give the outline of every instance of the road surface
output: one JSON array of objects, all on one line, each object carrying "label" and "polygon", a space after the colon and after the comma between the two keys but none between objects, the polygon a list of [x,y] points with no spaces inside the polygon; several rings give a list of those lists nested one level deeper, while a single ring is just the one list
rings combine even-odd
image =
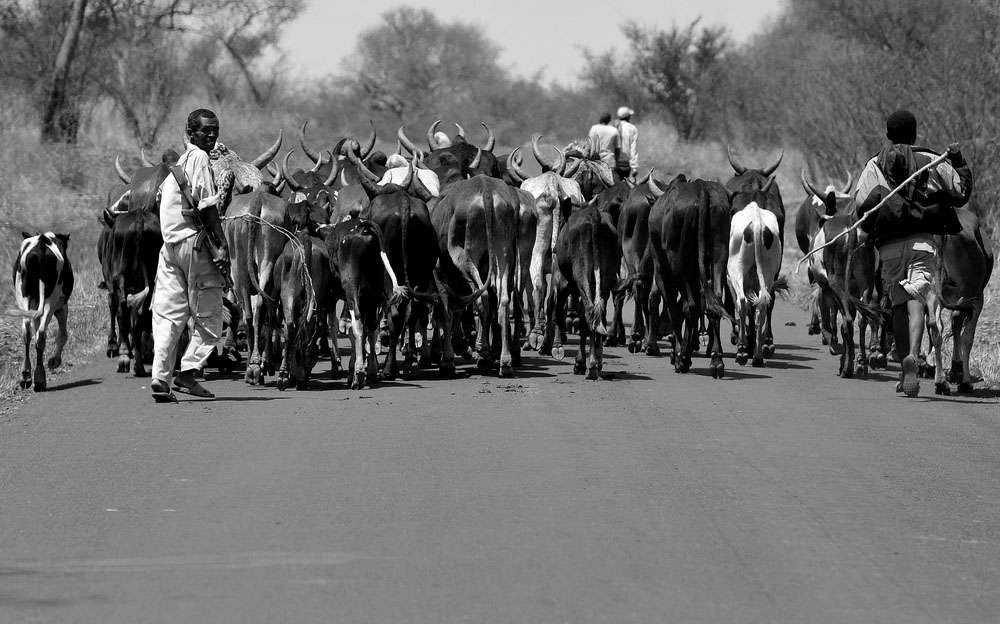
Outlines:
[{"label": "road surface", "polygon": [[726,380],[712,380],[702,356],[688,375],[674,374],[668,360],[609,349],[605,369],[616,378],[592,382],[572,374],[572,352],[560,363],[530,355],[514,380],[468,375],[447,382],[426,371],[414,379],[351,392],[343,382],[321,381],[310,392],[246,386],[242,381],[208,380],[220,399],[154,406],[145,380],[116,374],[114,363],[103,359],[56,378],[50,391],[0,419],[0,622],[508,622],[512,623],[733,622],[991,622],[1000,620],[1000,416],[995,396],[936,398],[926,381],[917,400],[893,393],[895,369],[864,380],[843,380],[816,336],[806,336],[806,315],[780,300],[775,323],[779,353],[765,368],[737,367],[728,353]]}]

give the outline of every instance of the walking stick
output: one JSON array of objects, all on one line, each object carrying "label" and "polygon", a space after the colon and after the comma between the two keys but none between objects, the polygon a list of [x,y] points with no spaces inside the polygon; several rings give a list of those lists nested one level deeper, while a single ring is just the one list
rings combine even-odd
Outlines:
[{"label": "walking stick", "polygon": [[901,184],[891,191],[872,209],[866,212],[858,221],[823,245],[807,253],[796,265],[795,272],[797,273],[802,264],[809,258],[860,227],[865,220],[876,213],[892,196],[896,194],[912,181],[925,171],[944,161],[948,156],[948,151],[942,154],[916,171],[905,180]]}]

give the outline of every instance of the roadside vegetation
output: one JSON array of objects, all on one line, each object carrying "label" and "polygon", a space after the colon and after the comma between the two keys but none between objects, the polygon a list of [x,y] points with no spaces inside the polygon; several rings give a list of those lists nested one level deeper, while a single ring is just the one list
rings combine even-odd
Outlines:
[{"label": "roadside vegetation", "polygon": [[[562,146],[583,136],[599,114],[626,102],[637,111],[643,167],[654,166],[660,179],[677,173],[726,180],[731,174],[725,147],[731,144],[745,164],[770,162],[784,149],[779,178],[790,225],[805,194],[798,181],[803,166],[820,186],[857,171],[884,141],[884,117],[895,108],[910,108],[920,121],[918,141],[935,150],[959,140],[977,178],[972,206],[988,226],[995,250],[1000,249],[1000,153],[996,144],[1000,135],[1000,9],[990,0],[892,2],[888,0],[788,0],[779,16],[747,44],[736,46],[724,30],[691,24],[659,32],[631,22],[621,25],[630,45],[622,51],[589,50],[577,86],[543,84],[538,77],[515,76],[497,63],[499,46],[475,26],[404,6],[385,13],[381,24],[359,36],[354,53],[330,76],[307,87],[287,84],[281,60],[269,65],[264,60],[277,45],[282,27],[302,11],[307,0],[223,0],[209,5],[193,0],[15,0],[0,3],[0,39],[7,54],[0,62],[0,186],[0,261],[11,267],[23,231],[67,231],[78,283],[71,302],[66,367],[103,356],[109,319],[96,253],[99,214],[115,176],[112,163],[117,153],[136,167],[140,147],[153,154],[179,145],[185,112],[205,104],[220,113],[223,142],[241,154],[259,153],[283,129],[286,150],[296,146],[297,127],[308,119],[310,143],[328,146],[343,135],[366,135],[369,118],[375,121],[382,151],[395,150],[395,130],[404,124],[411,138],[420,139],[433,119],[461,122],[472,138],[483,119],[496,131],[499,151],[524,143],[534,131],[545,134],[544,142]],[[972,361],[989,383],[1000,384],[1000,281],[995,276],[988,290]],[[23,354],[19,323],[5,316],[0,321],[0,399],[14,396]],[[792,301],[805,306],[809,295],[804,274],[792,275]],[[790,274],[801,255],[788,235],[784,262]],[[5,309],[13,301],[8,284],[0,300]]]}]

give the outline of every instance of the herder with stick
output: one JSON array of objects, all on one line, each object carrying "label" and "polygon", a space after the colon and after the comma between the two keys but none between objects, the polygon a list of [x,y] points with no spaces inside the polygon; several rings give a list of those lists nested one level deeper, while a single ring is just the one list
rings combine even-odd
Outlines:
[{"label": "herder with stick", "polygon": [[[882,280],[892,305],[892,330],[897,352],[901,358],[901,379],[896,389],[911,398],[918,395],[917,361],[922,341],[926,310],[936,313],[939,284],[935,283],[939,262],[936,236],[959,233],[961,227],[955,208],[967,204],[973,188],[972,174],[956,143],[949,145],[946,157],[940,157],[932,151],[916,146],[916,118],[908,110],[897,110],[886,119],[886,135],[891,144],[869,160],[859,178],[855,196],[861,228],[867,232],[879,252]],[[904,181],[923,167],[927,168],[908,183]],[[866,213],[877,208],[877,213],[865,218]],[[890,197],[891,191],[901,185],[901,189]]]}]

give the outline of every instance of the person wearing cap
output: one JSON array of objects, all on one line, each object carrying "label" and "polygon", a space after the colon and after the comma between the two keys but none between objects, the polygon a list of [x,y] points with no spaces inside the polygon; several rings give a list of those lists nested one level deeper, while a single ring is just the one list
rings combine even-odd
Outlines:
[{"label": "person wearing cap", "polygon": [[589,131],[588,135],[601,160],[613,171],[620,156],[621,137],[617,129],[611,125],[611,114],[603,113],[599,119],[599,123],[592,126]]},{"label": "person wearing cap", "polygon": [[617,111],[618,122],[617,127],[620,135],[621,149],[620,155],[616,163],[616,171],[622,179],[626,178],[635,183],[638,170],[637,127],[631,123],[631,117],[635,111],[626,106],[620,106]]},{"label": "person wearing cap", "polygon": [[[409,169],[409,164],[404,157],[398,154],[394,154],[389,156],[386,162],[387,170],[379,182],[377,186],[384,186],[388,184],[399,184],[405,180]],[[417,167],[416,174],[420,181],[433,197],[438,197],[440,192],[440,182],[438,176],[433,170]]]},{"label": "person wearing cap", "polygon": [[[911,397],[919,393],[917,362],[922,341],[926,309],[935,319],[938,307],[936,278],[939,260],[935,236],[953,234],[962,230],[955,208],[966,205],[973,188],[972,174],[956,142],[948,146],[947,159],[923,173],[883,204],[874,217],[867,219],[860,225],[879,252],[882,280],[892,305],[892,332],[901,361],[901,378],[896,391]],[[936,158],[937,154],[925,148],[916,146],[917,124],[915,116],[908,110],[896,110],[886,120],[886,136],[890,144],[869,160],[859,178],[855,194],[858,217],[873,209],[894,189],[915,172]]]}]

